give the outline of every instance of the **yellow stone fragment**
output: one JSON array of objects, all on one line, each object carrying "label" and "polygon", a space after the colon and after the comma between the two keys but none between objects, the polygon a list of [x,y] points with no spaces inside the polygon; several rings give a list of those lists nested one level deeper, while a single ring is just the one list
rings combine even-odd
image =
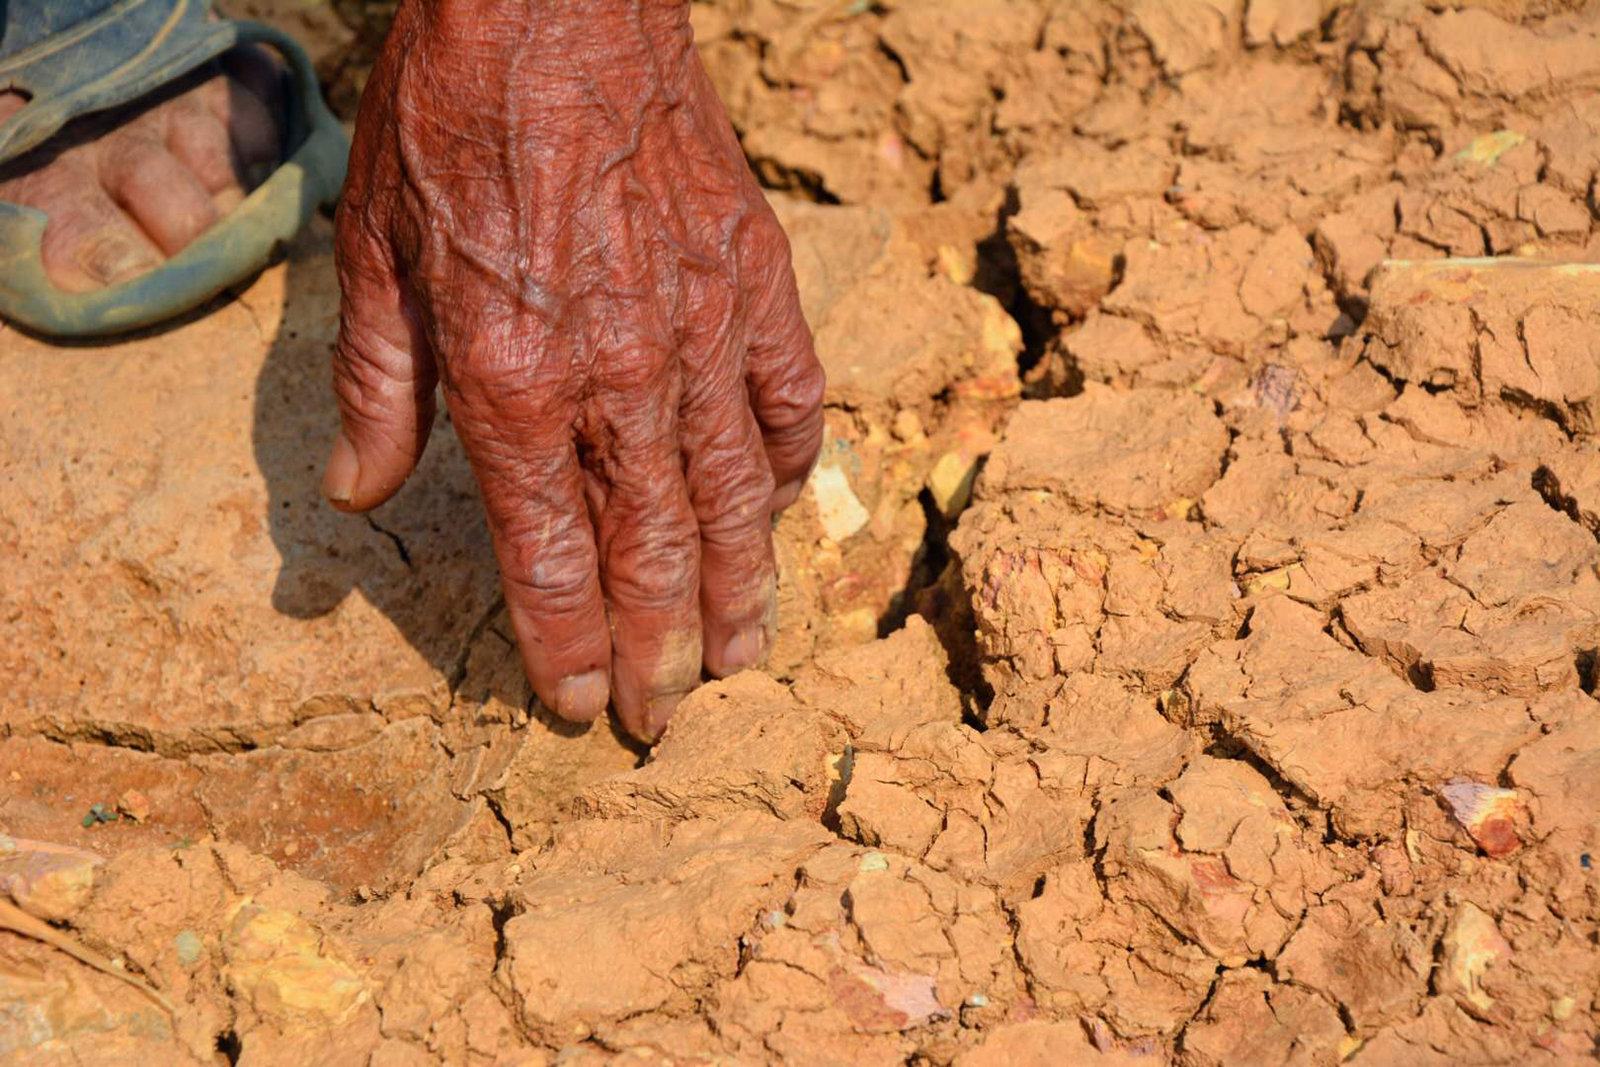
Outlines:
[{"label": "yellow stone fragment", "polygon": [[1504,129],[1478,136],[1455,156],[1457,160],[1476,162],[1485,166],[1491,166],[1503,155],[1524,141],[1526,136],[1514,131]]},{"label": "yellow stone fragment", "polygon": [[975,259],[964,255],[952,245],[939,245],[936,255],[939,270],[950,280],[959,285],[969,285],[975,277],[976,266]]},{"label": "yellow stone fragment", "polygon": [[224,977],[231,990],[247,999],[259,1014],[290,1022],[328,1026],[344,1022],[371,994],[361,976],[351,967],[329,953],[322,934],[302,918],[284,910],[265,907],[246,898],[232,909],[223,937]]}]

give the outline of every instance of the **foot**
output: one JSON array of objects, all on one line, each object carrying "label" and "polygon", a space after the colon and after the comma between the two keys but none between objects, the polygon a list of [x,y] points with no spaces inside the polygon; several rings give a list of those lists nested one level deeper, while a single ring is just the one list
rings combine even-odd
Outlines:
[{"label": "foot", "polygon": [[[42,147],[0,169],[0,200],[36,208],[48,216],[40,253],[48,276],[59,289],[78,293],[121,282],[149,271],[182,249],[233,208],[276,167],[282,147],[280,69],[264,52],[239,51],[130,107],[79,119]],[[0,91],[0,123],[26,105],[20,95]]]}]

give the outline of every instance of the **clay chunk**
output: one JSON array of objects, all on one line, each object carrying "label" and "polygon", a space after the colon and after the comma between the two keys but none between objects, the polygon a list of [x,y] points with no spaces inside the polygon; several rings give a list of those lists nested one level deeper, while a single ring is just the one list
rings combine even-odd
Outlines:
[{"label": "clay chunk", "polygon": [[1600,310],[1592,297],[1600,281],[1600,266],[1579,263],[1545,264],[1516,259],[1390,262],[1373,279],[1372,309],[1366,325],[1369,335],[1368,358],[1402,380],[1459,392],[1467,403],[1498,403],[1549,410],[1571,434],[1588,435],[1596,431],[1596,406],[1600,391],[1600,367],[1593,355],[1600,347]]}]

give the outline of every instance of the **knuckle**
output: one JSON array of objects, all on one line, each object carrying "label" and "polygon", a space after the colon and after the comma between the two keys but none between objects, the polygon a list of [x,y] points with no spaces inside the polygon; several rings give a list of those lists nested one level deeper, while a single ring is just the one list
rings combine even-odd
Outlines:
[{"label": "knuckle", "polygon": [[732,320],[739,305],[739,291],[736,277],[728,270],[718,270],[690,272],[681,282],[679,314],[682,320],[685,332],[692,336],[713,331],[717,326],[724,326]]},{"label": "knuckle", "polygon": [[793,360],[784,372],[761,383],[755,397],[759,418],[767,431],[800,430],[811,434],[814,423],[819,423],[825,402],[827,385],[826,374],[821,365],[808,348],[803,358]]},{"label": "knuckle", "polygon": [[497,502],[502,499],[513,508],[542,507],[565,514],[583,510],[581,480],[573,453],[573,414],[560,398],[510,387],[500,392],[490,383],[457,375],[446,382],[450,416],[475,467],[484,471],[486,491],[492,481]]},{"label": "knuckle", "polygon": [[352,387],[364,394],[381,394],[390,392],[395,384],[412,385],[417,377],[417,365],[412,356],[375,330],[356,325],[353,315],[347,315],[341,327],[335,350],[335,381],[342,387]]},{"label": "knuckle", "polygon": [[791,250],[787,236],[774,222],[774,237],[758,242],[759,256],[752,269],[756,283],[754,287],[760,313],[756,320],[769,329],[801,317],[801,306],[797,281],[792,264]]},{"label": "knuckle", "polygon": [[375,445],[420,453],[422,441],[433,414],[432,386],[417,377],[409,361],[394,352],[389,359],[368,358],[369,348],[340,346],[332,382],[335,399],[347,430]]},{"label": "knuckle", "polygon": [[774,211],[763,202],[759,210],[752,212],[748,219],[743,252],[747,265],[758,270],[772,272],[775,265],[786,269],[774,271],[779,281],[787,275],[792,253],[791,246],[787,234]]},{"label": "knuckle", "polygon": [[790,404],[800,411],[809,414],[820,411],[824,405],[827,385],[826,373],[821,363],[810,350],[808,345],[803,358],[797,360],[794,372],[784,389]]},{"label": "knuckle", "polygon": [[674,519],[669,521],[638,521],[618,532],[609,547],[605,580],[607,591],[613,600],[631,609],[645,611],[675,611],[693,599],[698,582],[699,530],[694,523],[685,519]]},{"label": "knuckle", "polygon": [[775,476],[765,460],[743,459],[736,462],[711,462],[696,474],[696,494],[700,502],[700,530],[702,539],[714,545],[722,546],[767,535],[770,503],[776,484]]},{"label": "knuckle", "polygon": [[587,576],[573,571],[565,571],[548,565],[542,566],[536,564],[527,570],[517,570],[507,566],[502,566],[502,579],[508,596],[525,605],[538,617],[545,619],[581,616],[591,610],[597,592]]},{"label": "knuckle", "polygon": [[574,616],[593,610],[598,595],[592,549],[585,551],[582,535],[570,530],[571,523],[553,517],[550,527],[566,528],[564,533],[554,529],[507,531],[500,554],[502,577],[508,593],[542,617]]},{"label": "knuckle", "polygon": [[666,347],[659,345],[637,345],[613,352],[597,362],[597,368],[604,386],[609,391],[623,395],[638,395],[660,390],[666,379],[673,364],[673,355]]},{"label": "knuckle", "polygon": [[733,372],[731,368],[718,368],[717,372],[693,374],[685,384],[683,400],[683,421],[690,427],[736,427],[748,418],[750,398],[748,384],[744,376]]},{"label": "knuckle", "polygon": [[166,151],[161,141],[156,139],[148,129],[124,130],[124,136],[106,138],[104,161],[108,172],[119,184],[135,179],[149,173],[154,165],[158,165]]},{"label": "knuckle", "polygon": [[396,427],[413,421],[392,389],[385,388],[376,381],[368,382],[355,375],[340,375],[335,378],[334,387],[335,397],[346,429],[358,437],[389,446],[398,446],[400,442],[396,435]]}]

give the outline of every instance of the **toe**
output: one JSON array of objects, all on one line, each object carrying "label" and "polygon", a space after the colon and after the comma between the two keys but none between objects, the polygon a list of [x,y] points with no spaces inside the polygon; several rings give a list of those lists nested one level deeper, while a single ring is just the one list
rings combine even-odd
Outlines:
[{"label": "toe", "polygon": [[260,47],[247,47],[228,52],[220,62],[229,79],[247,91],[266,106],[269,112],[275,115],[281,113],[284,103],[287,74],[285,64],[276,53]]},{"label": "toe", "polygon": [[80,156],[58,158],[52,165],[8,184],[4,198],[39,210],[48,217],[40,252],[47,275],[58,288],[72,292],[83,292],[119,282],[148,271],[161,262],[161,253],[103,189],[93,168]]},{"label": "toe", "polygon": [[[86,291],[123,281],[149,271],[185,247],[243,199],[246,189],[260,182],[278,162],[280,146],[281,70],[264,53],[252,52],[223,66],[226,71],[185,89],[178,85],[165,100],[115,116],[102,116],[78,138],[37,166],[0,183],[5,199],[41,210],[48,220],[40,251],[46,272],[58,289]],[[0,118],[14,111],[25,102],[19,94],[0,92]]]},{"label": "toe", "polygon": [[[245,177],[244,186],[249,189],[261,183],[281,159],[282,129],[278,118],[282,104],[281,94],[275,90],[275,78],[261,72],[260,63],[271,63],[254,51],[229,57],[230,76],[217,78],[205,86],[204,100],[227,131],[232,147],[233,156]],[[258,60],[249,60],[245,56],[256,56]]]},{"label": "toe", "polygon": [[106,220],[106,225],[83,236],[64,263],[56,256],[58,263],[52,272],[52,257],[45,256],[46,271],[69,276],[77,272],[87,283],[78,286],[82,291],[113,285],[147,273],[161,264],[162,258],[137,228],[119,218]]},{"label": "toe", "polygon": [[0,90],[0,122],[4,122],[27,105],[29,97],[15,90]]},{"label": "toe", "polygon": [[100,163],[100,177],[105,190],[147,234],[158,248],[168,256],[176,254],[218,219],[218,210],[200,179],[162,144],[141,138],[126,138],[115,144],[108,144]]},{"label": "toe", "polygon": [[200,100],[189,96],[180,100],[167,126],[165,148],[191,172],[205,190],[215,198],[242,189],[244,179],[235,165],[234,152],[228,129],[215,113]]}]

